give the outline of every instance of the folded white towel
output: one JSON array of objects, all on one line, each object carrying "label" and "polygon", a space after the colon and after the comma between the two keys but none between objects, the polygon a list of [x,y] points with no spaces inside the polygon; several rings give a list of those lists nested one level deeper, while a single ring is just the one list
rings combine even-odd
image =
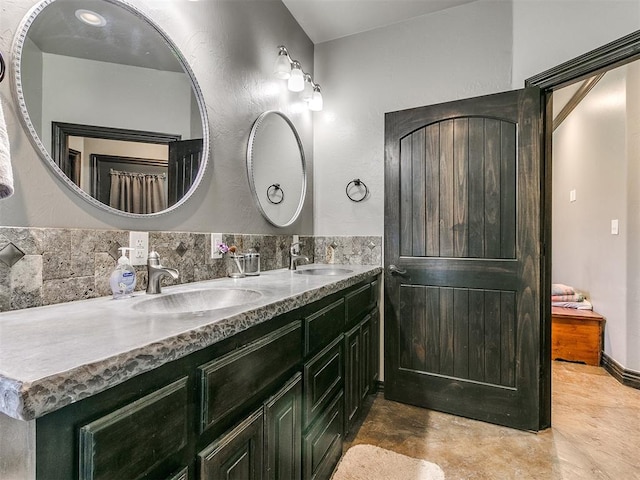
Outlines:
[{"label": "folded white towel", "polygon": [[14,185],[12,168],[10,156],[10,148],[7,130],[6,123],[2,107],[2,103],[0,100],[0,199],[1,199],[11,196],[14,192]]}]

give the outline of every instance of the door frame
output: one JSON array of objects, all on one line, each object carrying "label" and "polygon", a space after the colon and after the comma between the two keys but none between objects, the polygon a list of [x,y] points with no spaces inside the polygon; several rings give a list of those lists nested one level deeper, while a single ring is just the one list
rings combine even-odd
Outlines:
[{"label": "door frame", "polygon": [[[540,87],[542,96],[543,134],[543,171],[541,188],[542,240],[541,272],[542,292],[551,292],[552,224],[552,131],[553,122],[552,97],[553,91],[575,82],[634,61],[640,57],[640,30],[638,30],[529,78],[525,79],[525,87]],[[541,386],[540,399],[541,411],[548,411],[549,425],[551,418],[551,302],[550,295],[542,295],[540,308],[542,325],[541,334]]]}]

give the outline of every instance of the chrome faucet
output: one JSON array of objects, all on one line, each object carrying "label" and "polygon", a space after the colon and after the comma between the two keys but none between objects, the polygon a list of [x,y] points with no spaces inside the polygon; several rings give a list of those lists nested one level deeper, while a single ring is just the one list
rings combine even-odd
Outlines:
[{"label": "chrome faucet", "polygon": [[300,252],[299,247],[304,244],[300,242],[295,242],[290,245],[289,254],[289,270],[296,270],[298,262],[303,261],[307,263],[310,261],[308,257],[298,253]]},{"label": "chrome faucet", "polygon": [[171,276],[174,280],[179,278],[179,273],[176,269],[164,267],[160,263],[160,258],[158,253],[152,250],[148,255],[147,263],[148,271],[148,279],[146,291],[147,294],[157,294],[161,293],[161,286],[160,281],[163,276]]}]

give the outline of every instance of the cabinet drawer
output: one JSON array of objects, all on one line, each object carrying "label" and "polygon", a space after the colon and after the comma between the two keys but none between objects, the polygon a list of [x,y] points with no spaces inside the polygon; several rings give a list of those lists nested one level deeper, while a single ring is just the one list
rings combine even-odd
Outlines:
[{"label": "cabinet drawer", "polygon": [[187,444],[188,428],[188,399],[187,376],[80,428],[79,434],[80,458],[80,469],[79,476],[81,480],[137,479],[150,472],[169,456],[183,448]]},{"label": "cabinet drawer", "polygon": [[331,342],[344,331],[345,319],[345,302],[342,298],[313,314],[308,316],[304,319],[305,333],[305,348],[304,353],[305,357],[323,348]]},{"label": "cabinet drawer", "polygon": [[306,428],[314,419],[327,405],[332,400],[343,385],[343,337],[341,334],[336,340],[319,353],[304,366],[304,397],[303,428]]},{"label": "cabinet drawer", "polygon": [[347,319],[346,324],[346,328],[349,329],[356,325],[366,313],[368,313],[373,306],[375,301],[373,284],[370,283],[361,287],[345,296],[346,306],[346,313]]},{"label": "cabinet drawer", "polygon": [[342,390],[333,400],[330,405],[305,436],[303,442],[303,479],[308,480],[314,480],[329,479],[342,453],[343,433],[343,395]]},{"label": "cabinet drawer", "polygon": [[224,417],[241,409],[248,398],[261,392],[302,361],[302,339],[300,322],[296,321],[279,329],[268,335],[239,349],[199,367],[201,382],[201,431],[205,430]]}]

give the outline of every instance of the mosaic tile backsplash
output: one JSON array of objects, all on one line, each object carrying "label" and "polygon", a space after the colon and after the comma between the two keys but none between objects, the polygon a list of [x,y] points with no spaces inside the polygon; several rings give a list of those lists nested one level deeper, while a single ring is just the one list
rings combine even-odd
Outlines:
[{"label": "mosaic tile backsplash", "polygon": [[[14,310],[110,295],[109,277],[116,265],[119,247],[129,245],[129,231],[38,228],[0,227],[0,311]],[[149,232],[149,247],[159,253],[162,265],[179,269],[179,280],[163,279],[163,285],[201,281],[227,276],[226,259],[211,259],[211,240],[209,234],[184,232]],[[302,254],[307,256],[315,263],[382,265],[382,238],[378,236],[341,236],[335,237],[301,236]],[[268,235],[224,234],[223,242],[235,246],[242,252],[252,248],[260,253],[262,271],[284,268],[288,266],[288,250],[292,235]],[[136,290],[144,290],[146,286],[146,266],[136,266],[137,280]]]}]

